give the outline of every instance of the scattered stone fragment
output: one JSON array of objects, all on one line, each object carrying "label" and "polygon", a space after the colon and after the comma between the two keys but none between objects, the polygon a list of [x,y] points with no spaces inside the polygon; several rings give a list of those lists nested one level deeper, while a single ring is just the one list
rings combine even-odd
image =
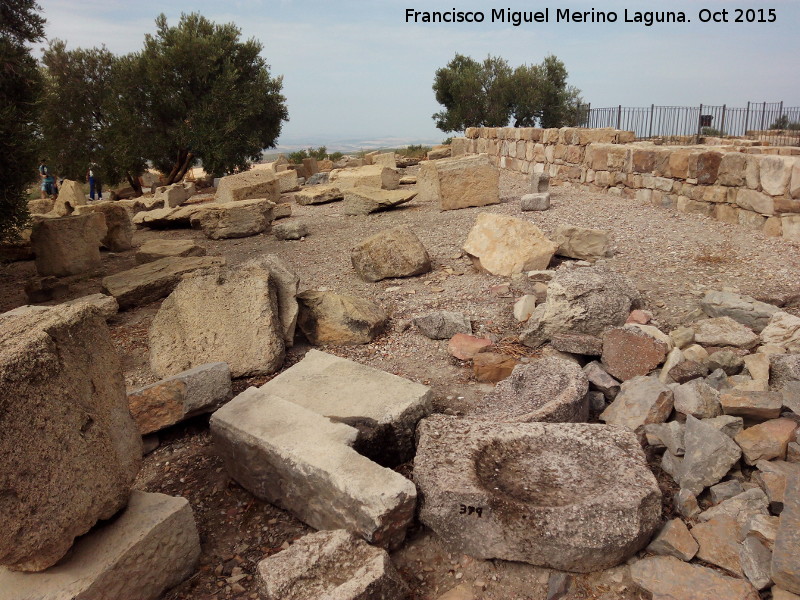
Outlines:
[{"label": "scattered stone fragment", "polygon": [[709,374],[709,370],[704,364],[697,362],[688,360],[684,360],[675,366],[671,368],[668,372],[670,378],[677,383],[683,384],[696,379],[701,379],[705,377]]},{"label": "scattered stone fragment", "polygon": [[723,599],[727,600],[759,600],[759,594],[747,581],[723,575],[712,569],[684,562],[674,557],[649,557],[632,563],[630,568],[631,576],[635,583],[652,594],[654,598],[685,600]]},{"label": "scattered stone fragment", "polygon": [[709,354],[703,347],[697,344],[693,344],[682,349],[686,360],[704,364],[708,358]]},{"label": "scattered stone fragment", "polygon": [[367,187],[356,187],[344,190],[344,200],[342,210],[343,214],[353,216],[364,215],[383,210],[388,210],[411,201],[418,193],[413,190],[400,190],[394,189],[390,190]]},{"label": "scattered stone fragment", "polygon": [[800,544],[800,474],[796,474],[787,481],[784,510],[781,514],[777,536],[775,542],[772,561],[772,578],[776,585],[785,590],[796,594],[800,594]]},{"label": "scattered stone fragment", "polygon": [[545,302],[537,306],[520,338],[521,343],[531,347],[539,347],[558,333],[582,333],[597,336],[610,327],[623,326],[632,308],[640,302],[639,293],[628,279],[615,273],[595,267],[558,271],[548,285],[547,298]]},{"label": "scattered stone fragment", "polygon": [[263,390],[250,387],[212,415],[211,430],[214,443],[231,477],[256,496],[293,513],[298,518],[316,529],[346,529],[381,547],[394,548],[403,541],[406,529],[413,519],[416,501],[415,486],[402,476],[369,460],[351,447],[358,438],[358,430],[344,423],[334,422],[315,412]]},{"label": "scattered stone fragment", "polygon": [[156,188],[154,195],[154,201],[168,208],[174,208],[184,203],[190,197],[187,189],[183,183],[176,183],[168,186],[161,186]]},{"label": "scattered stone fragment", "polygon": [[741,416],[746,419],[757,421],[779,418],[783,402],[783,396],[780,392],[742,391],[728,390],[720,395],[720,401],[723,411],[727,415]]},{"label": "scattered stone fragment", "polygon": [[351,252],[351,261],[354,268],[360,277],[366,281],[373,282],[388,278],[401,277],[408,277],[428,273],[431,269],[431,259],[425,247],[413,231],[407,226],[401,226],[382,231],[366,239],[354,247]]},{"label": "scattered stone fragment", "polygon": [[659,555],[673,556],[684,561],[690,561],[696,554],[699,547],[697,542],[681,519],[677,518],[671,520],[666,523],[646,549],[648,552]]},{"label": "scattered stone fragment", "polygon": [[611,254],[611,240],[607,231],[560,224],[556,231],[554,241],[558,246],[556,254],[580,260],[587,260],[592,261],[607,257]]},{"label": "scattered stone fragment", "polygon": [[800,353],[800,317],[784,312],[776,312],[771,318],[767,326],[761,333],[762,340],[764,344],[769,344],[778,346],[791,353]]},{"label": "scattered stone fragment", "polygon": [[413,323],[422,334],[427,337],[434,340],[449,339],[459,333],[467,335],[472,335],[472,327],[470,319],[461,313],[449,311],[436,311],[413,318]]},{"label": "scattered stone fragment", "polygon": [[334,185],[319,185],[312,188],[307,188],[299,192],[295,193],[294,198],[296,203],[300,205],[309,205],[326,203],[336,201],[344,200],[344,195],[340,189]]},{"label": "scattered stone fragment", "polygon": [[554,357],[549,357],[515,367],[511,375],[502,381],[477,404],[471,416],[483,420],[507,422],[584,422],[588,416],[588,407],[585,397],[588,390],[588,380],[580,367],[569,361]]},{"label": "scattered stone fragment", "polygon": [[206,249],[190,240],[174,240],[155,239],[147,241],[140,246],[136,253],[136,263],[142,264],[169,257],[181,257],[202,256],[206,256]]},{"label": "scattered stone fragment", "polygon": [[687,415],[684,437],[685,453],[682,468],[677,481],[682,489],[686,489],[697,495],[701,493],[703,489],[719,482],[738,461],[741,456],[741,450],[732,439],[712,426],[703,421]]},{"label": "scattered stone fragment", "polygon": [[259,587],[265,600],[307,600],[311,598],[329,598],[339,600],[404,600],[408,593],[407,587],[393,566],[386,551],[372,546],[342,529],[309,534],[294,542],[289,548],[258,562],[257,575]]},{"label": "scattered stone fragment", "polygon": [[152,323],[149,332],[150,362],[151,370],[160,377],[166,377],[203,364],[222,361],[228,364],[233,377],[273,373],[281,367],[285,352],[284,332],[279,311],[277,281],[265,265],[247,264],[235,270],[219,267],[186,275],[162,304]]},{"label": "scattered stone fragment", "polygon": [[753,536],[762,541],[769,550],[773,549],[780,521],[779,517],[774,516],[754,515],[748,519],[741,531],[743,537]]},{"label": "scattered stone fragment", "polygon": [[699,545],[697,557],[706,562],[720,567],[735,575],[743,576],[739,555],[740,545],[738,538],[739,530],[736,520],[729,516],[722,515],[697,524],[693,527],[691,532]]},{"label": "scattered stone fragment", "polygon": [[656,423],[645,425],[644,430],[648,444],[652,446],[667,448],[671,454],[682,457],[685,453],[684,441],[685,425],[676,421],[671,421],[666,423]]},{"label": "scattered stone fragment", "polygon": [[771,565],[772,553],[761,541],[754,537],[748,535],[743,542],[740,549],[740,563],[744,574],[757,590],[763,590],[772,584],[771,575]]},{"label": "scattered stone fragment", "polygon": [[583,369],[591,385],[603,393],[608,400],[613,400],[617,395],[620,389],[620,382],[615,379],[608,374],[600,363],[595,360],[586,364]]},{"label": "scattered stone fragment", "polygon": [[673,392],[655,378],[639,376],[623,382],[619,393],[614,400],[599,417],[603,422],[613,425],[621,425],[636,431],[648,424],[665,422],[673,408]]},{"label": "scattered stone fragment", "polygon": [[670,375],[670,371],[675,367],[685,361],[683,354],[679,348],[673,348],[668,354],[659,374],[659,380],[663,383],[668,383],[673,381]]},{"label": "scattered stone fragment", "polygon": [[675,496],[674,502],[676,511],[682,516],[687,519],[694,519],[700,512],[700,508],[695,494],[690,491],[682,488]]},{"label": "scattered stone fragment", "polygon": [[126,504],[141,462],[141,438],[127,407],[122,370],[105,321],[95,309],[86,305],[52,307],[0,315],[0,364],[2,431],[0,438],[0,454],[3,458],[0,510],[0,563],[16,570],[39,571],[50,567],[65,555],[76,537],[86,533],[98,520],[110,518]]},{"label": "scattered stone fragment", "polygon": [[719,516],[729,516],[734,518],[741,527],[745,526],[749,519],[756,515],[761,515],[768,516],[768,499],[764,492],[759,488],[751,488],[740,494],[702,512],[698,517],[700,521],[706,521]]},{"label": "scattered stone fragment", "polygon": [[588,356],[601,356],[603,347],[603,341],[598,337],[585,334],[561,333],[552,337],[551,342],[552,347],[559,351]]},{"label": "scattered stone fragment", "polygon": [[679,327],[669,333],[670,338],[673,340],[675,347],[683,349],[693,344],[694,340],[694,329],[687,327]]},{"label": "scattered stone fragment", "polygon": [[464,244],[463,248],[481,268],[493,274],[509,277],[517,273],[533,270],[546,269],[558,245],[547,239],[537,226],[530,222],[504,215],[489,213],[480,213]]},{"label": "scattered stone fragment", "polygon": [[741,371],[744,364],[743,358],[731,350],[720,350],[709,355],[709,357],[706,362],[709,370],[713,371],[717,369],[721,369],[729,376],[735,375]]},{"label": "scattered stone fragment", "polygon": [[718,504],[745,491],[741,483],[737,480],[733,479],[712,486],[709,488],[710,498],[713,504]]},{"label": "scattered stone fragment", "polygon": [[358,430],[358,437],[353,447],[361,454],[382,464],[399,464],[413,457],[415,431],[417,422],[431,411],[431,390],[427,387],[392,374],[316,350],[310,349],[302,360],[260,387],[262,391],[299,405],[337,422],[347,423]]},{"label": "scattered stone fragment", "polygon": [[127,505],[117,518],[101,525],[77,540],[72,551],[63,561],[41,573],[16,573],[0,570],[0,592],[4,600],[63,600],[79,598],[90,598],[122,600],[158,600],[166,590],[177,585],[193,573],[200,554],[200,542],[191,509],[186,499],[134,490]]},{"label": "scattered stone fragment", "polygon": [[196,415],[213,411],[230,398],[231,388],[230,371],[226,363],[212,363],[196,367],[155,383],[136,389],[128,394],[128,403],[133,417],[142,435],[154,432]]},{"label": "scattered stone fragment", "polygon": [[746,463],[752,465],[758,460],[785,459],[788,443],[794,439],[798,426],[796,422],[790,419],[775,419],[767,421],[746,429],[735,436],[735,441],[741,447]]},{"label": "scattered stone fragment", "polygon": [[475,355],[492,345],[492,341],[487,338],[480,338],[463,333],[457,333],[448,341],[448,350],[452,356],[460,360],[469,360],[473,359]]},{"label": "scattered stone fragment", "polygon": [[528,320],[533,313],[536,306],[536,295],[526,294],[519,298],[515,303],[513,309],[514,318],[519,322],[524,322]]},{"label": "scattered stone fragment", "polygon": [[309,341],[314,345],[342,345],[365,344],[370,342],[383,331],[388,320],[388,315],[380,306],[368,300],[347,295],[342,295],[331,292],[309,290],[296,296],[301,307],[297,325]]},{"label": "scattered stone fragment", "polygon": [[698,419],[706,419],[722,415],[722,409],[719,399],[719,392],[700,379],[694,379],[688,382],[672,388],[674,395],[674,407],[677,412],[687,415],[691,415]]},{"label": "scattered stone fragment", "polygon": [[549,209],[551,205],[551,200],[549,191],[544,193],[536,193],[526,194],[521,197],[520,204],[520,208],[522,212],[535,211],[544,211]]},{"label": "scattered stone fragment", "polygon": [[578,423],[501,423],[477,422],[436,415],[420,423],[420,438],[413,475],[424,499],[419,517],[454,551],[482,559],[516,560],[566,571],[589,572],[617,565],[645,545],[660,522],[661,495],[635,436],[622,428]]},{"label": "scattered stone fragment", "polygon": [[512,373],[518,362],[514,357],[506,355],[489,352],[482,352],[475,355],[473,359],[473,370],[476,380],[480,382],[497,383],[509,377]]},{"label": "scattered stone fragment", "polygon": [[295,220],[290,221],[286,221],[273,225],[272,230],[273,233],[278,240],[299,240],[309,235],[308,227],[303,221]]},{"label": "scattered stone fragment", "polygon": [[693,328],[695,332],[695,341],[700,344],[708,346],[731,346],[749,349],[759,344],[759,336],[749,328],[735,321],[729,317],[718,317],[694,322]]},{"label": "scattered stone fragment", "polygon": [[33,224],[31,236],[31,245],[36,257],[36,271],[41,276],[53,275],[59,277],[87,273],[102,266],[99,249],[107,231],[104,216],[98,212],[84,215],[64,217],[55,219],[42,219]]},{"label": "scattered stone fragment", "polygon": [[61,306],[87,305],[96,309],[103,318],[108,319],[112,317],[118,313],[119,307],[117,302],[113,297],[98,293],[76,298],[62,303]]},{"label": "scattered stone fragment", "polygon": [[751,297],[723,291],[712,291],[707,293],[700,302],[700,306],[709,317],[729,317],[757,332],[761,332],[766,326],[772,315],[781,309],[773,305],[758,301]]}]

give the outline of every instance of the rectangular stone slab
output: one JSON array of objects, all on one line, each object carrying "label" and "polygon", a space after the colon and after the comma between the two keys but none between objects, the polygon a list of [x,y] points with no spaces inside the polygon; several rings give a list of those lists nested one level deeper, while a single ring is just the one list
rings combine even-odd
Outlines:
[{"label": "rectangular stone slab", "polygon": [[783,589],[796,594],[800,594],[800,474],[796,474],[787,480],[787,485],[784,500],[784,509],[781,514],[772,559],[772,578],[776,585]]},{"label": "rectangular stone slab", "polygon": [[377,545],[392,548],[400,544],[413,517],[416,500],[416,487],[402,476],[360,455],[351,446],[358,436],[355,429],[342,423],[333,423],[324,417],[286,400],[251,386],[211,416],[211,430],[215,445],[230,475],[251,493],[289,511],[316,529],[346,529]]},{"label": "rectangular stone slab", "polygon": [[193,572],[200,553],[200,543],[191,509],[186,499],[159,494],[134,491],[127,507],[119,516],[78,539],[71,554],[62,562],[40,573],[19,573],[0,568],[0,600],[72,600],[76,599],[131,600],[157,600],[165,590],[178,584]]},{"label": "rectangular stone slab", "polygon": [[383,464],[399,463],[411,457],[414,449],[414,438],[417,422],[431,411],[431,391],[428,387],[380,370],[329,354],[311,349],[302,360],[261,387],[263,391],[299,405],[335,421],[346,423],[358,429],[359,437],[355,444],[356,450]]}]

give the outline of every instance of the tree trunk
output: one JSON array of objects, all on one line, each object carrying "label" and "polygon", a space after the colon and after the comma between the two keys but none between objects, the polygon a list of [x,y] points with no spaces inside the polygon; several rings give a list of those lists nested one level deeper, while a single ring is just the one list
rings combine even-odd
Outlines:
[{"label": "tree trunk", "polygon": [[178,153],[176,160],[166,180],[166,184],[170,185],[181,180],[185,174],[193,158],[193,154],[185,149],[181,149]]},{"label": "tree trunk", "polygon": [[129,183],[134,190],[135,194],[135,197],[139,197],[143,195],[142,188],[141,184],[138,177],[134,177],[131,173],[127,172],[126,176]]},{"label": "tree trunk", "polygon": [[190,166],[194,157],[193,153],[189,152],[187,155],[185,160],[176,178],[176,181],[181,181],[184,177]]}]

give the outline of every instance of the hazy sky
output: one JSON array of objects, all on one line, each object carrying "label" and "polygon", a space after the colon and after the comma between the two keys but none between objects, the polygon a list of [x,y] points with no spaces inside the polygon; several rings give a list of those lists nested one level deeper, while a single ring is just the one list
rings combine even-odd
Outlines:
[{"label": "hazy sky", "polygon": [[[160,2],[147,0],[40,0],[47,22],[47,38],[62,38],[72,47],[105,45],[114,52],[123,53],[140,49],[144,33],[153,31],[155,17],[163,11],[174,25],[182,12],[198,11],[214,21],[237,23],[245,36],[259,39],[273,75],[282,75],[290,116],[279,141],[283,144],[330,144],[332,140],[363,140],[396,138],[400,141],[437,141],[447,136],[434,127],[431,115],[439,109],[431,88],[436,69],[446,64],[456,52],[482,59],[488,54],[503,56],[513,65],[539,62],[550,52],[564,60],[573,83],[593,106],[625,106],[723,104],[742,106],[748,101],[784,101],[787,106],[800,106],[799,52],[800,0],[701,1],[599,0],[542,1],[412,0],[207,0]],[[481,24],[416,24],[404,22],[408,9],[432,11],[483,11],[487,19]],[[776,23],[700,23],[699,10],[729,11],[728,20],[733,21],[735,8],[764,8],[776,8]],[[623,22],[626,7],[629,12],[662,9],[685,12],[691,23],[655,24],[651,27]],[[490,22],[492,8],[509,8],[514,11],[539,11],[549,8],[551,22],[514,25]],[[558,9],[617,11],[618,23],[555,23]]]}]

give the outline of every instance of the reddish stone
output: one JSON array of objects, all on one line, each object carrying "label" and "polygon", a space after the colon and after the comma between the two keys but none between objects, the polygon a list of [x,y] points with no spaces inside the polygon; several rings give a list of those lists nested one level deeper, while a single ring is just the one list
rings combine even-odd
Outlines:
[{"label": "reddish stone", "polygon": [[476,379],[481,382],[496,383],[508,377],[518,363],[516,359],[510,356],[489,352],[480,352],[473,357],[473,368]]},{"label": "reddish stone", "polygon": [[668,371],[668,375],[677,383],[682,384],[694,379],[704,377],[708,375],[709,371],[707,367],[701,363],[687,360],[677,365]]},{"label": "reddish stone", "polygon": [[452,337],[448,343],[448,349],[451,354],[460,360],[470,360],[483,349],[492,345],[492,341],[487,338],[480,338],[466,334],[459,333]]},{"label": "reddish stone", "polygon": [[606,368],[607,372],[619,380],[626,381],[634,377],[647,375],[665,360],[668,349],[667,344],[650,336],[636,328],[614,328],[606,332],[603,337],[603,348],[601,361]]},{"label": "reddish stone", "polygon": [[652,319],[652,312],[636,309],[631,312],[626,321],[626,324],[640,324],[644,325],[649,323]]},{"label": "reddish stone", "polygon": [[695,177],[699,184],[712,184],[716,182],[718,175],[719,168],[722,158],[722,154],[718,152],[704,152],[695,156]]}]

